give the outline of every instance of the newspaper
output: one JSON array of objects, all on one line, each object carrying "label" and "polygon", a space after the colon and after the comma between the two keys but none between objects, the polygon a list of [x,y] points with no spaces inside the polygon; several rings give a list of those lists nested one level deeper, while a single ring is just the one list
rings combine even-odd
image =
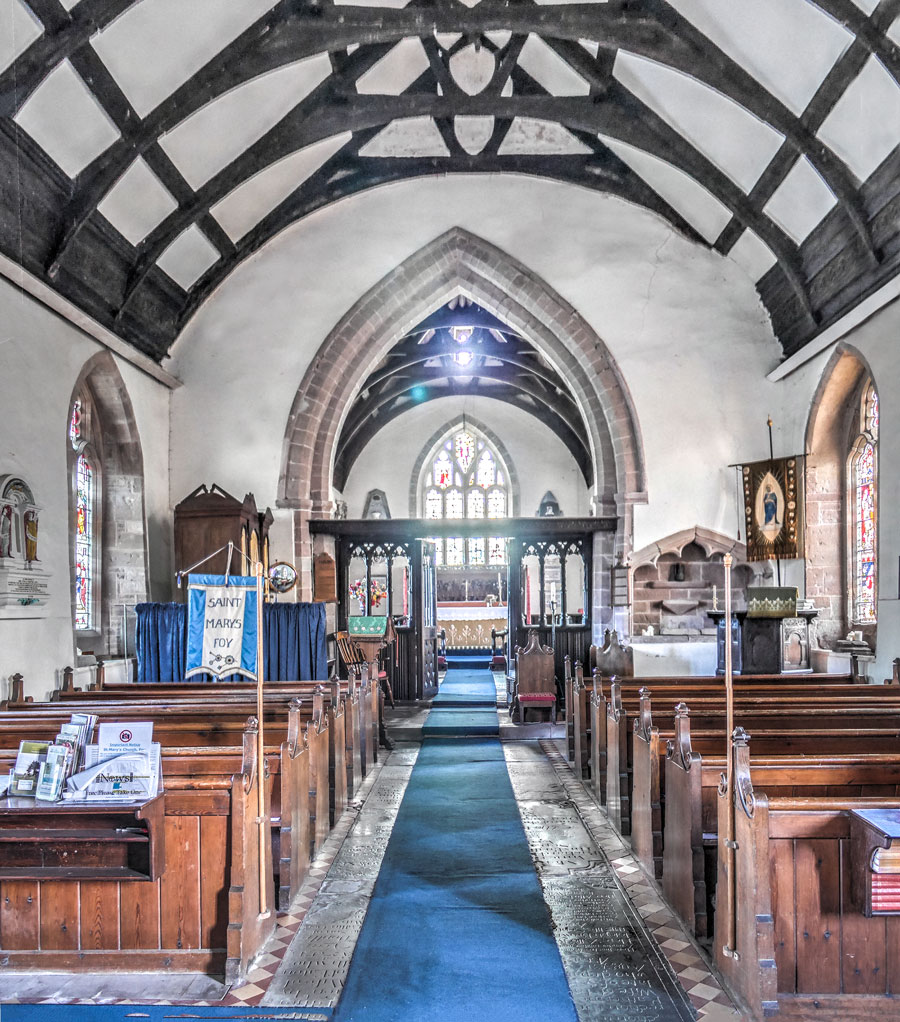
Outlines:
[{"label": "newspaper", "polygon": [[153,722],[102,723],[98,730],[98,743],[85,747],[84,769],[68,778],[65,799],[72,800],[115,802],[143,801],[155,796],[160,791],[161,765],[161,744],[152,741]]}]

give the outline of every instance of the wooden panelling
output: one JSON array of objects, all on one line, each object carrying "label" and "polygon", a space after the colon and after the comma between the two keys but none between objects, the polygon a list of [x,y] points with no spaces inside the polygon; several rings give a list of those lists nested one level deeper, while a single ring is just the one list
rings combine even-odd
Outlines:
[{"label": "wooden panelling", "polygon": [[29,881],[0,881],[0,946],[5,950],[26,950],[39,948],[40,932],[40,899],[38,882]]},{"label": "wooden panelling", "polygon": [[160,881],[153,883],[135,883],[123,885],[120,907],[121,914],[120,921],[121,945],[123,949],[156,949],[160,947]]},{"label": "wooden panelling", "polygon": [[42,950],[77,950],[79,946],[79,883],[74,881],[55,881],[41,884],[40,913],[40,945]]},{"label": "wooden panelling", "polygon": [[222,949],[226,947],[228,888],[227,866],[230,856],[230,836],[227,816],[207,816],[200,819],[201,848],[200,893],[200,947]]},{"label": "wooden panelling", "polygon": [[161,881],[160,896],[162,946],[184,950],[200,948],[200,872],[199,849],[199,817],[166,817],[166,845],[167,869]]},{"label": "wooden panelling", "polygon": [[82,881],[80,885],[80,947],[84,950],[117,950],[120,946],[119,923],[119,892],[122,885],[114,883],[98,881]]}]

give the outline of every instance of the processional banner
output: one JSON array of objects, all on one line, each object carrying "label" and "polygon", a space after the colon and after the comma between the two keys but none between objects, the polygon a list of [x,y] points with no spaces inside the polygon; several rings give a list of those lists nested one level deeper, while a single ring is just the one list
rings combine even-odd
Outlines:
[{"label": "processional banner", "polygon": [[225,676],[239,674],[257,680],[257,579],[248,576],[188,575],[188,628],[185,678],[200,673],[209,673],[220,679]]},{"label": "processional banner", "polygon": [[767,460],[741,466],[747,545],[747,561],[753,561],[779,558],[790,559],[802,557],[804,552],[803,487],[803,457],[795,456]]}]

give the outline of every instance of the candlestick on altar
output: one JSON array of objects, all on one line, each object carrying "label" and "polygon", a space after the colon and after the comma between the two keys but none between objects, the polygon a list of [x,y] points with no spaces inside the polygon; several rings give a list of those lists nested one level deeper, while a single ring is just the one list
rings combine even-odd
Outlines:
[{"label": "candlestick on altar", "polygon": [[712,611],[718,611],[717,586],[713,584],[712,603]]}]

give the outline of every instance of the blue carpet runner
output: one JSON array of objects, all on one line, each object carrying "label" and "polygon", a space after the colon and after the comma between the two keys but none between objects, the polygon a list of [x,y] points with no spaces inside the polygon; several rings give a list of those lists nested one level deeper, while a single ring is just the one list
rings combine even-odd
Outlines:
[{"label": "blue carpet runner", "polygon": [[[335,1015],[336,1022],[569,1022],[576,1022],[576,1015],[513,793],[499,739],[469,739],[425,739],[400,808]],[[436,713],[466,713],[470,710],[432,710]]]},{"label": "blue carpet runner", "polygon": [[474,671],[487,670],[491,667],[492,654],[490,650],[483,650],[462,654],[452,653],[446,655],[447,670],[457,670]]},{"label": "blue carpet runner", "polygon": [[426,737],[446,737],[499,736],[499,724],[496,711],[496,688],[490,671],[463,671],[459,670],[446,675],[432,704],[432,708],[424,724],[422,734]]}]

